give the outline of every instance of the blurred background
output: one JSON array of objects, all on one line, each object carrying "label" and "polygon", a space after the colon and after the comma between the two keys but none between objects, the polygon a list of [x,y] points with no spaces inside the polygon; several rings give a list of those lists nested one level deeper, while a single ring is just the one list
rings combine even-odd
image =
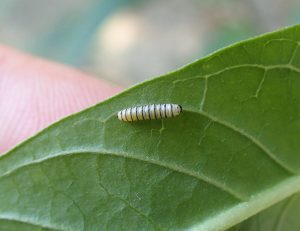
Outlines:
[{"label": "blurred background", "polygon": [[126,87],[133,84],[165,73],[178,68],[213,51],[231,43],[285,26],[295,24],[300,21],[300,0],[294,0],[164,0],[50,0],[0,0],[0,42],[22,50],[29,53],[71,66]]}]

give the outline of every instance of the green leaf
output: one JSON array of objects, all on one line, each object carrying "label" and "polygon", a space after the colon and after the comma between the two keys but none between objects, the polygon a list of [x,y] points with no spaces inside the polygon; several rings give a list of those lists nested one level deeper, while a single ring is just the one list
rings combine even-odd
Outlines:
[{"label": "green leaf", "polygon": [[[300,190],[300,90],[300,25],[249,40],[224,49],[177,71],[136,86],[106,101],[54,124],[0,158],[0,227],[10,226],[14,230],[23,230],[31,226],[42,229],[69,230],[217,230],[229,228],[251,216]],[[119,122],[115,113],[122,108],[137,105],[171,102],[181,104],[184,110],[182,115],[173,119],[130,123]]]}]

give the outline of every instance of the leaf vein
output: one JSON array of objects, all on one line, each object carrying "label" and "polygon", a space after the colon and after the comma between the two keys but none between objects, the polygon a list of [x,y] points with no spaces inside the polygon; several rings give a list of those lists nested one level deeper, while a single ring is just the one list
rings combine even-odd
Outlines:
[{"label": "leaf vein", "polygon": [[236,132],[246,138],[259,148],[276,164],[282,168],[288,173],[292,175],[297,175],[298,173],[296,172],[284,163],[273,153],[262,143],[254,137],[246,132],[247,131],[243,130],[228,122],[220,119],[204,111],[198,111],[190,109],[186,109],[186,111],[189,111],[193,113],[197,113],[207,118]]},{"label": "leaf vein", "polygon": [[202,181],[213,186],[217,188],[221,191],[225,192],[230,195],[234,198],[242,202],[247,201],[248,197],[239,193],[228,187],[224,184],[208,176],[192,170],[187,169],[181,166],[176,165],[160,161],[148,158],[145,158],[138,156],[129,155],[125,153],[114,153],[108,152],[104,150],[82,150],[78,151],[54,153],[51,156],[33,161],[32,162],[17,166],[13,169],[1,175],[0,178],[1,179],[8,176],[21,169],[27,167],[31,165],[37,164],[56,158],[72,155],[88,154],[101,155],[105,155],[112,156],[139,161],[149,164],[155,165],[164,168],[168,169],[175,172],[195,178],[200,181]]}]

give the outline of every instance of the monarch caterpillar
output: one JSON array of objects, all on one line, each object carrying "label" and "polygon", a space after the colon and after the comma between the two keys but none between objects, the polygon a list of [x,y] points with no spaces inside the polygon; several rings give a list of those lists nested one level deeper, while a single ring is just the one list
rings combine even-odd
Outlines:
[{"label": "monarch caterpillar", "polygon": [[180,105],[176,104],[150,104],[152,105],[137,106],[124,109],[118,112],[117,116],[119,120],[123,121],[128,122],[143,120],[153,120],[167,118],[178,116],[182,111],[182,107]]}]

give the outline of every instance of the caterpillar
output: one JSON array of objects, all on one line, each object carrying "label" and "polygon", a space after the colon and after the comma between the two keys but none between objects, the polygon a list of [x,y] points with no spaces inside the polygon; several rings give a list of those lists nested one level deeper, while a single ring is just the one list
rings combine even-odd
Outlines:
[{"label": "caterpillar", "polygon": [[138,106],[127,108],[122,110],[117,113],[117,116],[120,121],[130,122],[144,120],[154,120],[158,119],[169,118],[177,116],[182,112],[182,108],[180,105],[176,104],[153,104],[149,105]]}]

